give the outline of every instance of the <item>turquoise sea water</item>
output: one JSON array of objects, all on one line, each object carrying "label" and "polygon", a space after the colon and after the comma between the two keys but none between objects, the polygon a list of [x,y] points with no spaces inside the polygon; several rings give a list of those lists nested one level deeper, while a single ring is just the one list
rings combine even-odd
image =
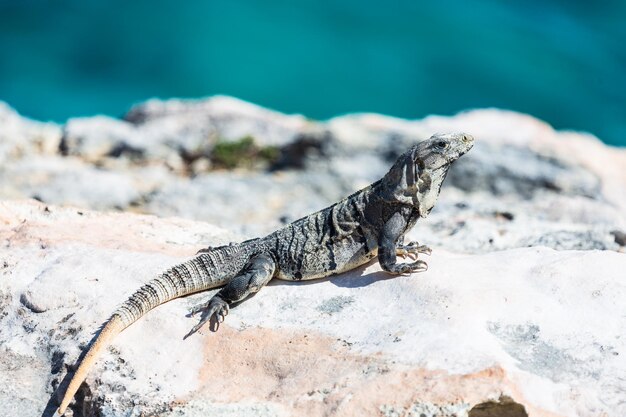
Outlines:
[{"label": "turquoise sea water", "polygon": [[228,94],[285,112],[298,112],[319,120],[347,112],[370,111],[412,118],[433,114],[450,114],[473,107],[499,107],[530,113],[558,127],[590,131],[609,143],[626,146],[626,1],[574,1],[560,0],[498,1],[494,0],[421,2],[417,0],[359,1],[194,0],[176,1],[0,0],[0,98],[30,117],[61,122],[69,117],[101,113],[118,116],[134,103],[152,97],[200,97],[215,94]]}]

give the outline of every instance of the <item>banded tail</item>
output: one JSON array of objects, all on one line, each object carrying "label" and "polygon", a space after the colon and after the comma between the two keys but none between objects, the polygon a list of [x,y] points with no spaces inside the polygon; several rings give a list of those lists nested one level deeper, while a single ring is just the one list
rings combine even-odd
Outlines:
[{"label": "banded tail", "polygon": [[58,414],[63,415],[100,353],[107,347],[112,339],[152,309],[159,305],[176,298],[223,285],[242,268],[247,260],[241,256],[241,245],[230,245],[215,248],[188,261],[171,268],[156,278],[145,284],[120,306],[115,311],[87,352],[73,376],[58,409]]}]

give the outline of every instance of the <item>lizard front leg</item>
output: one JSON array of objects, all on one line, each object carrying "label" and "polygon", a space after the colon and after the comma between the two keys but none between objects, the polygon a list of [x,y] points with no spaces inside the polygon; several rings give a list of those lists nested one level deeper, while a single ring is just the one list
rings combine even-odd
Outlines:
[{"label": "lizard front leg", "polygon": [[[379,239],[378,246],[378,252],[379,264],[384,271],[394,274],[404,274],[414,272],[421,272],[426,271],[428,267],[425,261],[419,260],[409,263],[397,263],[398,251],[402,252],[404,248],[396,243],[402,236],[406,228],[406,219],[399,213],[395,213],[383,226]],[[413,246],[410,243],[411,253],[429,253],[429,248],[417,245]]]},{"label": "lizard front leg", "polygon": [[229,311],[229,306],[233,303],[243,300],[253,293],[257,292],[273,278],[276,267],[275,261],[269,255],[263,254],[252,257],[238,275],[233,278],[216,294],[209,300],[194,307],[190,312],[192,316],[202,311],[202,316],[200,322],[193,327],[185,337],[185,339],[197,331],[215,315],[215,331],[219,327],[219,323],[223,322],[225,317]]}]

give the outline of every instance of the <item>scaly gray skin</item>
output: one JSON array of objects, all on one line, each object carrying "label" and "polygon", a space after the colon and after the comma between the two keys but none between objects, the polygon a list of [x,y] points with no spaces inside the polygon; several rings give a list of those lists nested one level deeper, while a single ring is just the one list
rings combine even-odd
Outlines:
[{"label": "scaly gray skin", "polygon": [[[358,267],[377,256],[382,269],[391,274],[403,274],[426,271],[427,263],[417,258],[418,254],[430,254],[431,249],[414,242],[404,245],[404,236],[420,217],[426,217],[433,208],[450,165],[473,147],[473,138],[465,134],[436,135],[414,146],[398,158],[387,174],[380,180],[327,208],[302,218],[267,236],[235,244],[202,250],[195,258],[173,267],[144,285],[116,310],[86,354],[70,382],[58,411],[62,415],[97,357],[110,340],[153,308],[172,299],[208,289],[225,286],[206,302],[194,308],[191,314],[202,312],[202,318],[191,330],[187,337],[213,318],[216,328],[228,313],[230,305],[258,291],[273,278],[288,280],[306,280],[326,277]],[[397,263],[397,256],[409,257],[414,261],[409,263]]]}]

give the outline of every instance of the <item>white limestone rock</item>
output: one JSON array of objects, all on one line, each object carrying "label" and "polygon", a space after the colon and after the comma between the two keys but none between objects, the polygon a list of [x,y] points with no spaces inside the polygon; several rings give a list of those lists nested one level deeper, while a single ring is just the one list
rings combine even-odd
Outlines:
[{"label": "white limestone rock", "polygon": [[[202,100],[152,100],[132,108],[124,121],[103,117],[72,119],[63,128],[63,141],[59,136],[59,126],[38,123],[23,119],[5,105],[3,112],[10,156],[0,167],[0,196],[6,198],[36,198],[48,203],[73,205],[102,210],[128,210],[209,221],[252,238],[272,231],[281,225],[328,205],[382,177],[397,155],[414,143],[438,131],[466,131],[476,136],[476,148],[453,165],[440,199],[428,222],[419,222],[411,238],[444,245],[457,252],[482,252],[540,244],[559,249],[599,249],[622,250],[613,233],[626,231],[626,150],[606,146],[588,134],[555,131],[548,125],[529,116],[494,109],[476,110],[450,117],[432,116],[418,121],[368,114],[340,116],[327,122],[312,122],[299,115],[284,115],[232,98],[219,96]],[[272,170],[245,169],[213,171],[209,159],[216,140],[235,140],[251,135],[262,145],[278,146],[283,154]],[[55,146],[34,146],[40,137],[50,137]]]},{"label": "white limestone rock", "polygon": [[[316,283],[275,283],[233,310],[218,333],[205,333],[181,340],[195,321],[185,317],[188,308],[211,294],[197,295],[163,305],[123,333],[91,373],[74,407],[75,415],[132,416],[145,414],[166,416],[421,415],[608,416],[626,416],[623,388],[626,378],[626,297],[624,240],[619,238],[626,228],[626,150],[610,147],[588,134],[558,131],[530,116],[495,109],[475,110],[450,117],[434,116],[416,121],[369,114],[341,116],[322,123],[274,112],[227,96],[200,100],[152,100],[133,108],[123,120],[101,117],[74,119],[64,126],[27,120],[0,103],[0,358],[0,415],[49,416],[57,406],[54,391],[102,321],[136,288],[162,270],[194,254],[198,249],[267,233],[292,220],[326,206],[381,177],[399,153],[435,132],[463,130],[476,136],[476,148],[454,164],[435,209],[407,237],[434,247],[429,272],[409,277],[387,277],[375,264]],[[212,171],[205,159],[217,140],[235,141],[252,135],[260,146],[278,146],[286,159],[271,170]],[[189,219],[98,213],[89,209],[137,211]],[[7,200],[34,197],[46,203]],[[218,224],[231,232],[192,219]]]},{"label": "white limestone rock", "polygon": [[117,210],[128,209],[140,201],[143,195],[166,185],[172,176],[161,167],[142,167],[129,171],[102,168],[91,165],[75,157],[33,155],[19,161],[0,168],[0,190],[5,198],[22,198],[27,197],[54,204],[64,204],[103,210]]},{"label": "white limestone rock", "polygon": [[[70,119],[64,127],[61,148],[65,154],[80,156],[91,162],[100,162],[106,159],[123,157],[139,163],[159,163],[174,155],[183,160],[178,165],[186,161],[210,156],[215,143],[219,141],[234,142],[250,136],[256,145],[262,147],[284,147],[298,141],[303,134],[316,131],[316,125],[297,115],[290,116],[268,110],[246,102],[222,95],[201,100],[185,100],[173,99],[165,101],[153,100],[134,106],[122,120],[101,116]],[[181,168],[175,164],[174,168]]]},{"label": "white limestone rock", "polygon": [[61,138],[61,127],[53,123],[45,123],[32,120],[22,117],[5,102],[0,101],[0,164],[10,163],[10,161],[19,158],[27,157],[33,154],[52,154],[57,153]]},{"label": "white limestone rock", "polygon": [[215,131],[216,135],[225,140],[237,140],[247,136],[253,136],[261,146],[283,146],[289,144],[300,134],[310,128],[314,123],[299,115],[285,115],[229,96],[215,96],[207,99],[197,100],[190,100],[172,99],[163,101],[154,99],[135,106],[126,114],[125,120],[141,128],[153,130],[160,130],[165,126],[181,126],[177,129],[187,129],[190,133],[197,131],[201,135],[206,135],[210,131]]},{"label": "white limestone rock", "polygon": [[[382,415],[475,416],[479,409],[490,409],[498,415],[565,416],[624,416],[623,383],[626,376],[626,286],[624,280],[626,254],[610,251],[557,251],[543,247],[522,248],[472,255],[454,253],[436,245],[426,273],[390,278],[375,263],[346,274],[311,283],[275,282],[232,310],[216,334],[205,330],[187,340],[181,339],[196,320],[184,317],[190,307],[208,298],[211,293],[175,300],[158,308],[121,334],[91,371],[73,409],[74,415],[131,416],[148,415],[171,416],[219,416]],[[107,214],[46,205],[31,201],[7,201],[0,203],[0,242],[3,256],[0,271],[0,402],[6,415],[52,416],[57,400],[54,390],[98,327],[121,301],[151,277],[208,245],[224,244],[238,237],[204,223],[129,214]]]}]

